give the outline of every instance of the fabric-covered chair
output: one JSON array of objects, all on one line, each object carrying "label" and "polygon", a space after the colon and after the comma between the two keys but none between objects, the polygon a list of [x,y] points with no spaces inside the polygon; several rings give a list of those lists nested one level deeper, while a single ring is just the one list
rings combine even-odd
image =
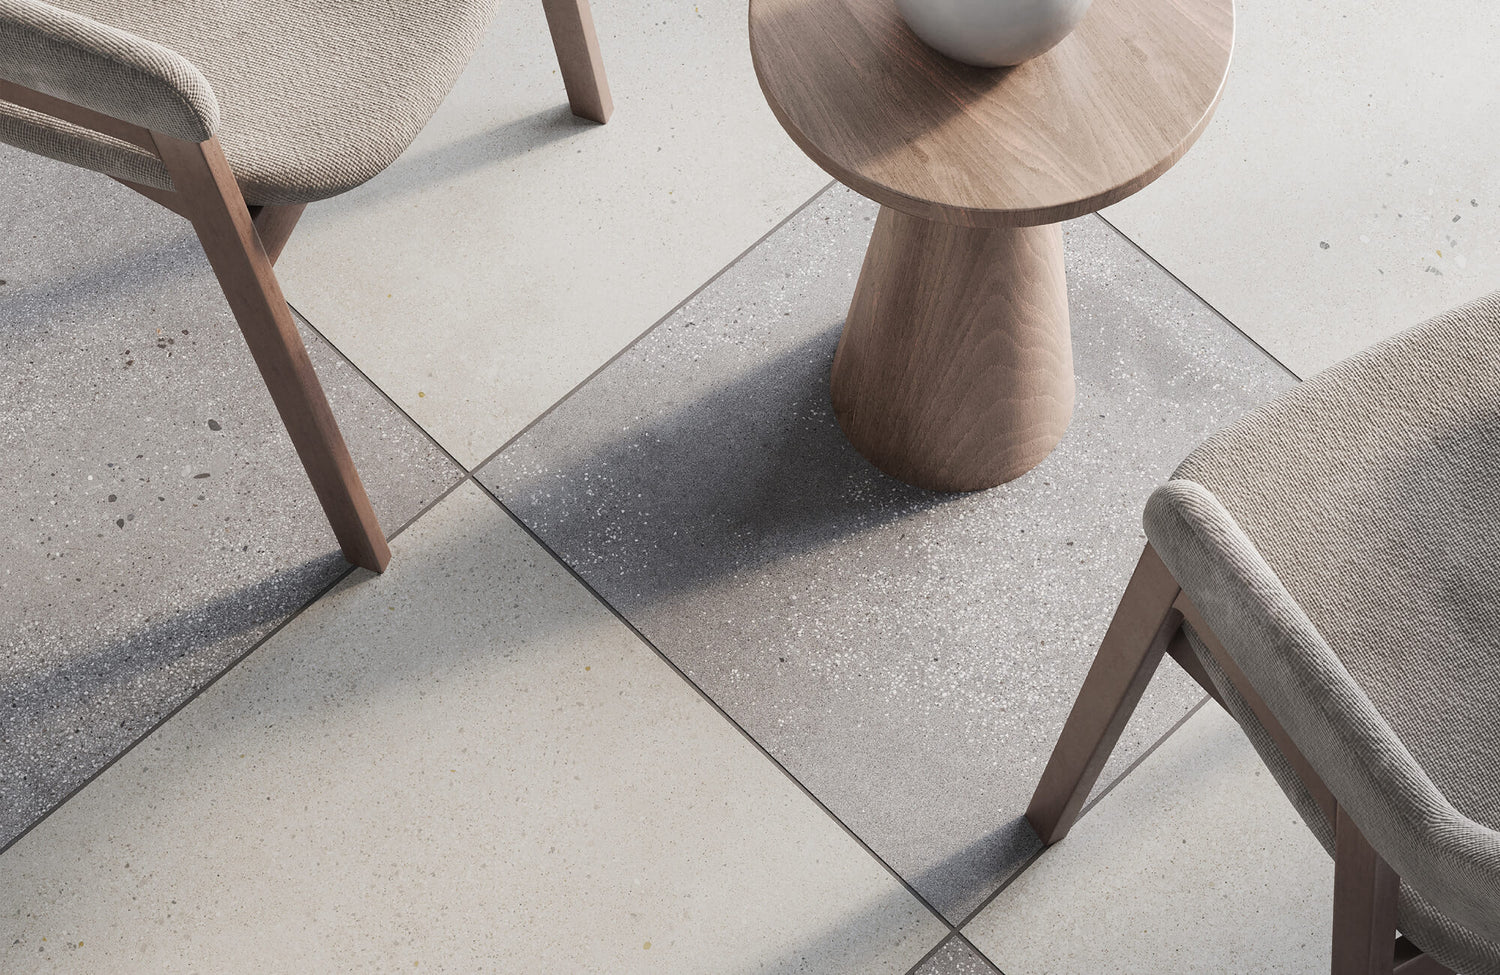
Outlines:
[{"label": "fabric-covered chair", "polygon": [[1026,814],[1047,845],[1067,834],[1163,653],[1171,654],[1236,718],[1309,827],[1334,858],[1333,971],[1334,975],[1463,972],[1469,975],[1500,975],[1500,300],[1500,293],[1454,310],[1334,367],[1206,441],[1149,500],[1144,518],[1148,542]]},{"label": "fabric-covered chair", "polygon": [[[389,549],[277,283],[273,267],[306,204],[345,192],[381,172],[411,143],[455,82],[482,36],[497,0],[63,0],[0,0],[0,141],[106,174],[191,221],[348,561],[380,572],[388,562]],[[604,123],[612,109],[587,0],[542,0],[574,114]]]}]

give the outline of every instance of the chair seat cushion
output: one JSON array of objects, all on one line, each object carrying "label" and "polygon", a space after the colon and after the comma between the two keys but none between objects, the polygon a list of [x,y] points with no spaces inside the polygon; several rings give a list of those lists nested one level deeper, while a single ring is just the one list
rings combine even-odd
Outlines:
[{"label": "chair seat cushion", "polygon": [[1500,299],[1499,293],[1461,307],[1328,370],[1207,441],[1173,475],[1207,487],[1229,512],[1426,774],[1459,812],[1492,829],[1500,828]]},{"label": "chair seat cushion", "polygon": [[[1184,626],[1185,632],[1193,652],[1218,692],[1225,707],[1243,729],[1264,763],[1311,831],[1332,858],[1335,854],[1334,828],[1270,734],[1191,626]],[[1398,899],[1397,921],[1399,930],[1449,968],[1467,975],[1500,975],[1500,946],[1446,917],[1409,884],[1403,883]]]},{"label": "chair seat cushion", "polygon": [[[220,142],[249,204],[297,204],[335,196],[377,175],[411,143],[461,73],[488,23],[495,0],[316,0],[52,0],[56,5],[172,48],[195,65],[212,84],[221,108]],[[48,155],[166,189],[171,184],[159,162],[129,148],[13,108],[0,108],[0,138]]]},{"label": "chair seat cushion", "polygon": [[[1207,441],[1147,503],[1146,534],[1198,610],[1341,805],[1402,878],[1401,923],[1416,942],[1460,971],[1500,974],[1500,594],[1500,294],[1454,310],[1334,367]],[[1326,845],[1329,837],[1297,786],[1282,783]],[[1237,714],[1264,755],[1268,751],[1252,720]]]}]

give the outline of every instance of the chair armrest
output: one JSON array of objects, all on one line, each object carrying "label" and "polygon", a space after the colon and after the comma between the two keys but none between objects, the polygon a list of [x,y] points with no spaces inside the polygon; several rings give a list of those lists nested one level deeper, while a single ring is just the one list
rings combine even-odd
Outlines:
[{"label": "chair armrest", "polygon": [[185,141],[200,142],[212,136],[219,123],[219,107],[211,85],[192,63],[170,49],[130,33],[62,9],[41,0],[0,0],[0,78],[124,121]]}]

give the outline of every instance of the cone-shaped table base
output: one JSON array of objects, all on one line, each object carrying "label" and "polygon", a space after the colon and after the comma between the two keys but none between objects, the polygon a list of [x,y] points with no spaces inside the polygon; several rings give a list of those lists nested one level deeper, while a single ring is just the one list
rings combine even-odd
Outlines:
[{"label": "cone-shaped table base", "polygon": [[1020,476],[1046,457],[1063,436],[1073,412],[1074,386],[1061,232],[1058,226],[977,229],[930,221],[882,206],[832,367],[832,399],[838,422],[854,446],[882,471],[918,487],[943,491],[971,491],[995,486]]}]

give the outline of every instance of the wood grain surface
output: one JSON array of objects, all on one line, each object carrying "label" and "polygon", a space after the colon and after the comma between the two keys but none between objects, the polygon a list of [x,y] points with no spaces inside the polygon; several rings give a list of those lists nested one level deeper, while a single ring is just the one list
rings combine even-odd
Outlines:
[{"label": "wood grain surface", "polygon": [[1061,232],[1057,226],[984,229],[934,222],[881,207],[832,368],[832,400],[837,419],[852,444],[882,471],[916,486],[939,491],[969,491],[991,487],[1020,476],[1048,455],[1064,434],[1073,412],[1074,386]]},{"label": "wood grain surface", "polygon": [[276,263],[305,209],[305,204],[293,205],[267,205],[251,207],[250,210],[255,228],[268,258],[272,265]]},{"label": "wood grain surface", "polygon": [[1025,815],[1045,846],[1061,841],[1074,825],[1165,652],[1181,629],[1181,615],[1173,606],[1181,589],[1153,547],[1148,544],[1144,549],[1032,797]]},{"label": "wood grain surface", "polygon": [[154,143],[170,174],[211,265],[344,554],[349,562],[381,573],[392,555],[296,326],[240,191],[216,138],[200,143],[184,142],[156,133]]},{"label": "wood grain surface", "polygon": [[605,75],[602,57],[588,0],[543,0],[544,11],[573,115],[604,124],[613,112],[612,98]]},{"label": "wood grain surface", "polygon": [[1233,0],[1096,0],[1076,30],[1051,51],[1013,68],[976,68],[953,61],[927,47],[905,26],[891,0],[751,0],[749,34],[755,69],[770,106],[796,143],[830,174],[863,195],[907,213],[966,226],[1025,226],[1057,222],[1097,210],[1140,190],[1182,156],[1207,125],[1227,72],[1234,34]]},{"label": "wood grain surface", "polygon": [[1344,808],[1339,805],[1336,816],[1332,962],[1331,975],[1393,975],[1395,942],[1400,879],[1368,841]]}]

